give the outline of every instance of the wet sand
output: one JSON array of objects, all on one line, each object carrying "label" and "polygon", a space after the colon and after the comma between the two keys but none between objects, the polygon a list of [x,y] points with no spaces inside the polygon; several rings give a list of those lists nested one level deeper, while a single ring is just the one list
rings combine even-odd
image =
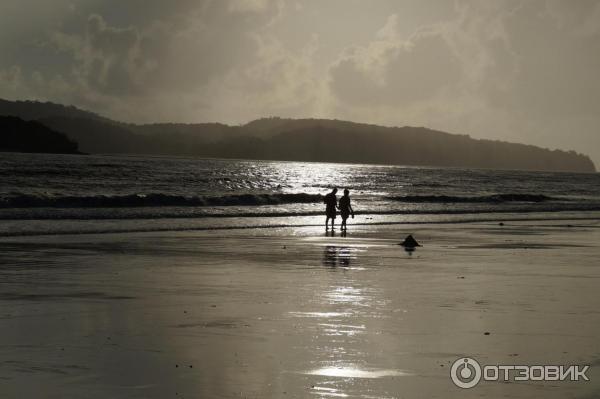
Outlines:
[{"label": "wet sand", "polygon": [[[554,221],[431,225],[351,226],[347,236],[326,236],[321,228],[305,227],[216,231],[77,235],[0,238],[0,398],[433,398],[505,397],[510,398],[591,398],[600,396],[600,290],[600,223],[589,221]],[[483,382],[468,391],[454,387],[449,376],[450,365],[461,356],[470,356],[485,364],[590,364],[589,382]],[[397,244],[410,232],[424,245],[411,254]]]}]

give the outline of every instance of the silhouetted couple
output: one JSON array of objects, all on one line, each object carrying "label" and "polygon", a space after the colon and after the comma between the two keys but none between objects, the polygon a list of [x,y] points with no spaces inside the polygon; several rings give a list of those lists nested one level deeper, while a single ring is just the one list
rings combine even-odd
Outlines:
[{"label": "silhouetted couple", "polygon": [[346,222],[350,214],[354,219],[354,212],[352,208],[348,189],[345,189],[343,197],[339,201],[339,205],[337,199],[336,194],[338,190],[335,188],[323,198],[326,205],[326,231],[328,228],[329,221],[331,218],[331,229],[334,230],[334,223],[337,213],[336,209],[340,209],[340,214],[342,218],[341,230],[346,230]]}]

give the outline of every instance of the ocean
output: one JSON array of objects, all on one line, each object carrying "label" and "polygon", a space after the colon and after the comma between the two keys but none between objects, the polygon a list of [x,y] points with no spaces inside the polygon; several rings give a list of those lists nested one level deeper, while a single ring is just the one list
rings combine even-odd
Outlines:
[{"label": "ocean", "polygon": [[87,233],[238,228],[253,227],[273,228],[294,225],[316,225],[324,222],[322,197],[334,187],[350,189],[356,216],[352,224],[464,222],[482,220],[490,221],[524,219],[600,219],[600,174],[565,173],[349,164],[109,155],[68,155],[1,153],[0,161],[0,235],[7,236],[66,233]]}]

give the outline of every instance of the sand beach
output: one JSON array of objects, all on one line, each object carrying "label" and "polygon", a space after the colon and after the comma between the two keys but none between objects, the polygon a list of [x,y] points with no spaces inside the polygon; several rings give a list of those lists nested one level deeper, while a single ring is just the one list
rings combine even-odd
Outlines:
[{"label": "sand beach", "polygon": [[[346,236],[326,234],[321,227],[314,227],[105,234],[51,235],[0,238],[0,291],[0,388],[3,398],[336,398],[448,398],[483,397],[529,398],[596,397],[600,391],[600,312],[597,306],[600,221],[536,221],[414,225],[352,226]],[[449,372],[452,362],[466,355],[484,364],[589,364],[588,382],[482,382],[473,389],[459,389],[452,383]],[[423,246],[411,253],[397,245],[410,232]]]}]

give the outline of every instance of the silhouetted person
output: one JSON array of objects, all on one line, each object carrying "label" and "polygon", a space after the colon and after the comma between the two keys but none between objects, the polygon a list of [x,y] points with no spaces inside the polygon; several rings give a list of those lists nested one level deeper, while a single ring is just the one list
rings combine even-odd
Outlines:
[{"label": "silhouetted person", "polygon": [[334,223],[336,216],[337,199],[336,195],[337,191],[337,188],[335,188],[323,198],[326,205],[326,231],[328,228],[328,224],[330,218],[331,222],[332,231],[334,228]]},{"label": "silhouetted person", "polygon": [[341,229],[346,231],[346,222],[350,214],[354,219],[354,212],[351,206],[351,201],[349,195],[349,189],[344,189],[344,195],[340,198],[339,202],[339,206],[340,212],[342,219]]}]

